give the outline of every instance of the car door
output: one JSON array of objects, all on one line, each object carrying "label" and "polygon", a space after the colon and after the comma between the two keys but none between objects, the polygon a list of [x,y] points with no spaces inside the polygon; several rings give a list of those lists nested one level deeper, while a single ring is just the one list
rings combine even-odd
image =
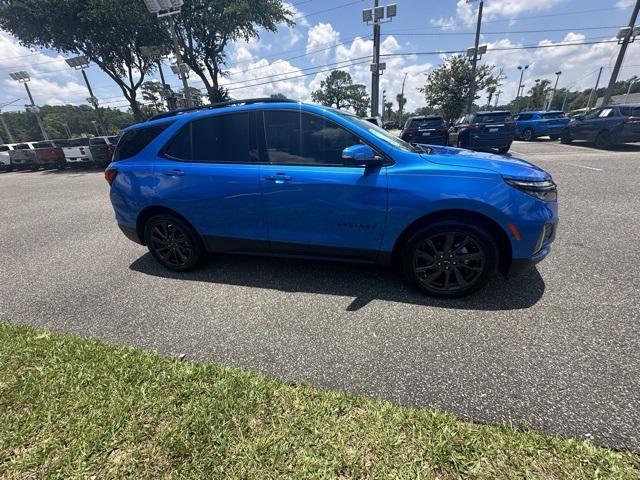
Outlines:
[{"label": "car door", "polygon": [[157,158],[155,165],[157,203],[176,211],[188,219],[205,240],[210,250],[219,251],[254,251],[268,248],[268,234],[259,179],[260,169],[255,132],[255,113],[246,111],[208,116],[193,120],[180,129]]},{"label": "car door", "polygon": [[263,112],[265,139],[264,152],[270,164],[262,168],[261,180],[265,208],[268,220],[272,251],[276,253],[340,256],[373,260],[377,256],[386,221],[387,188],[386,167],[367,168],[346,165],[342,159],[342,149],[364,142],[343,127],[322,116],[297,110],[268,110]]},{"label": "car door", "polygon": [[580,117],[576,118],[574,123],[571,127],[571,134],[572,138],[580,140],[590,140],[596,127],[595,123],[603,110],[599,108],[590,111]]}]

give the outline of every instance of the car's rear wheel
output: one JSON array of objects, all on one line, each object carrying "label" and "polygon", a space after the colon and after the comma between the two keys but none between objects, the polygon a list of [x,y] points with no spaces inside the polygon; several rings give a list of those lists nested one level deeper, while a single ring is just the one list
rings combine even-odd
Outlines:
[{"label": "car's rear wheel", "polygon": [[176,216],[169,214],[162,214],[151,217],[145,224],[145,242],[155,259],[166,268],[175,271],[186,271],[194,269],[203,261],[205,254],[201,239],[191,226]]},{"label": "car's rear wheel", "polygon": [[468,149],[468,142],[465,141],[462,137],[458,137],[456,146],[458,147],[456,148],[467,149]]},{"label": "car's rear wheel", "polygon": [[411,283],[423,292],[433,296],[448,298],[465,296],[483,287],[496,272],[498,260],[498,252],[495,241],[488,231],[480,225],[449,221],[442,221],[419,230],[407,241],[402,250],[401,259],[404,273]]},{"label": "car's rear wheel", "polygon": [[526,141],[533,141],[535,138],[533,130],[531,128],[527,128],[523,131],[522,138]]},{"label": "car's rear wheel", "polygon": [[599,133],[596,138],[595,143],[596,147],[600,149],[607,149],[611,148],[612,144],[613,144],[612,139],[610,132],[604,130]]}]

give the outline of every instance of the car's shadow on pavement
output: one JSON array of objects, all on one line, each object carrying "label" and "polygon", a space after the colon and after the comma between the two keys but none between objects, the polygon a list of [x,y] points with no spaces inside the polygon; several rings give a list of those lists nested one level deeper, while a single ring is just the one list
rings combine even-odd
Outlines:
[{"label": "car's shadow on pavement", "polygon": [[301,292],[350,297],[354,298],[346,310],[356,311],[375,300],[380,300],[436,307],[472,310],[511,310],[531,307],[542,297],[546,285],[536,268],[507,281],[499,275],[480,291],[462,299],[438,299],[427,296],[414,289],[397,273],[392,270],[374,266],[344,263],[254,256],[226,255],[215,255],[204,267],[192,272],[178,273],[166,270],[154,260],[149,252],[131,263],[130,269],[144,274],[167,278],[277,290],[285,292]]}]

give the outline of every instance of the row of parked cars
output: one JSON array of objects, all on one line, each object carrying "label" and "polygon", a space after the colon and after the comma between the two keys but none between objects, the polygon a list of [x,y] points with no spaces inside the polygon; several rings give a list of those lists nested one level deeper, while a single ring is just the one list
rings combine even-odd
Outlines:
[{"label": "row of parked cars", "polygon": [[618,144],[630,142],[640,142],[640,104],[624,104],[598,107],[584,114],[568,117],[561,111],[536,111],[522,112],[514,117],[507,111],[490,111],[467,114],[450,126],[440,116],[416,116],[408,119],[401,133],[401,138],[410,143],[452,146],[475,150],[488,150],[495,149],[500,153],[507,153],[514,139],[532,141],[539,137],[548,137],[552,140],[559,140],[566,145],[576,140],[592,142],[597,148],[608,149]]},{"label": "row of parked cars", "polygon": [[26,142],[0,145],[0,170],[37,170],[41,168],[48,169],[64,169],[68,167],[89,166],[95,166],[106,167],[111,161],[119,136],[100,136],[91,138],[56,139],[37,142]]}]

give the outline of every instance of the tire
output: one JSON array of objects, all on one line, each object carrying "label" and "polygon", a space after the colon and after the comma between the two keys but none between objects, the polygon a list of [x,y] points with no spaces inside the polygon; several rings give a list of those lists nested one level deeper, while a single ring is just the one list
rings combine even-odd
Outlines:
[{"label": "tire", "polygon": [[509,146],[503,147],[498,148],[498,153],[503,154],[507,154],[510,149],[510,144]]},{"label": "tire", "polygon": [[419,230],[406,242],[401,251],[401,260],[403,273],[412,285],[422,292],[432,296],[444,298],[454,298],[468,295],[482,288],[496,274],[498,261],[498,252],[495,240],[485,228],[478,224],[444,220],[430,225]]},{"label": "tire", "polygon": [[523,130],[522,136],[523,140],[527,141],[531,141],[535,140],[535,136],[534,132],[531,128],[527,128]]},{"label": "tire", "polygon": [[561,134],[560,138],[560,142],[567,145],[572,143],[573,139],[572,140],[571,134],[569,130],[564,130]]},{"label": "tire", "polygon": [[555,141],[559,139],[561,137],[558,135],[549,135],[549,138],[553,141]]},{"label": "tire", "polygon": [[461,137],[458,137],[457,142],[456,144],[457,148],[464,149],[468,149],[468,142],[464,141]]},{"label": "tire", "polygon": [[203,262],[205,255],[204,247],[200,237],[191,226],[176,216],[169,214],[161,214],[149,218],[145,224],[144,235],[145,243],[153,256],[161,265],[170,270],[180,272],[192,270]]},{"label": "tire", "polygon": [[609,149],[612,147],[613,143],[610,132],[603,130],[597,136],[595,140],[595,146],[599,149]]}]

